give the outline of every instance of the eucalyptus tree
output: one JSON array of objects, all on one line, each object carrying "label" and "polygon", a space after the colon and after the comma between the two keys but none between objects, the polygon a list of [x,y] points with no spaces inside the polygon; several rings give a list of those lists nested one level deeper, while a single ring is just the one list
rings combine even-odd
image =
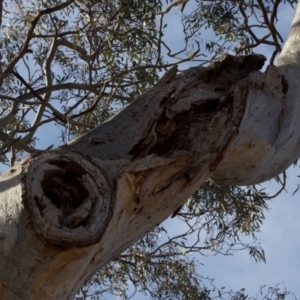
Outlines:
[{"label": "eucalyptus tree", "polygon": [[[100,279],[102,292],[114,290],[126,299],[124,280],[130,280],[134,287],[148,293],[154,298],[179,297],[189,299],[209,298],[209,292],[195,272],[195,263],[182,257],[184,253],[211,250],[226,254],[239,244],[258,260],[264,260],[264,251],[257,245],[241,244],[239,234],[255,234],[263,217],[267,196],[251,186],[279,175],[299,157],[299,106],[297,102],[299,67],[299,7],[296,12],[289,36],[282,50],[282,38],[276,26],[279,4],[296,5],[295,1],[196,1],[195,11],[182,16],[183,48],[173,50],[164,33],[170,21],[166,16],[178,7],[185,13],[193,3],[174,1],[168,4],[156,0],[140,1],[4,1],[0,5],[1,18],[0,133],[0,160],[11,168],[0,177],[1,210],[1,265],[0,278],[2,296],[6,299],[72,299],[83,284],[89,285]],[[205,232],[205,245],[186,245],[181,237],[160,245],[157,240],[164,227],[159,225],[169,216],[178,213],[188,227],[186,235]],[[267,71],[259,72],[266,60],[262,55],[252,54],[253,49],[262,43],[274,48]],[[50,141],[45,149],[39,148],[38,139],[56,126],[61,129],[60,141]],[[198,61],[198,66],[179,72],[178,65],[189,60]],[[202,30],[211,32],[211,39],[204,42],[201,35]],[[84,287],[76,297],[85,297],[86,292]],[[232,296],[244,300],[242,291]],[[85,281],[100,269],[93,281]],[[158,81],[159,71],[168,69]],[[279,297],[280,292],[275,289],[269,292]],[[239,185],[249,185],[248,189],[240,189]],[[179,211],[188,198],[187,207]]]}]

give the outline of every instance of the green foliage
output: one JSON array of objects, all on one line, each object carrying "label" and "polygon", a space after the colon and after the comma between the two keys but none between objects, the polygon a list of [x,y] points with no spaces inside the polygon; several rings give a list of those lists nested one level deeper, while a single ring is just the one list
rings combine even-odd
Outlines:
[{"label": "green foliage", "polygon": [[288,3],[292,6],[298,3],[296,0],[286,1],[279,0],[275,1],[265,0],[261,0],[251,1],[253,0],[237,1],[233,0],[225,1],[221,0],[209,1],[196,0],[197,6],[195,10],[183,19],[186,32],[194,36],[201,36],[202,32],[211,32],[212,40],[206,40],[206,50],[217,56],[230,52],[237,54],[247,54],[252,53],[253,49],[260,45],[266,45],[274,48],[271,63],[272,64],[277,54],[281,51],[281,47],[283,40],[279,32],[276,27],[278,20],[278,13],[282,4]]},{"label": "green foliage", "polygon": [[60,125],[62,142],[66,142],[101,123],[129,103],[138,95],[145,92],[158,78],[158,70],[165,66],[159,53],[160,35],[155,23],[155,12],[161,8],[161,2],[156,0],[142,1],[118,1],[113,0],[104,2],[94,1],[74,2],[56,1],[2,1],[3,10],[0,52],[2,74],[0,78],[0,112],[2,119],[0,126],[2,134],[0,152],[3,161],[8,162],[6,154],[13,148],[6,140],[10,138],[18,150],[22,149],[30,153],[34,153],[34,137],[39,127],[48,123]]}]

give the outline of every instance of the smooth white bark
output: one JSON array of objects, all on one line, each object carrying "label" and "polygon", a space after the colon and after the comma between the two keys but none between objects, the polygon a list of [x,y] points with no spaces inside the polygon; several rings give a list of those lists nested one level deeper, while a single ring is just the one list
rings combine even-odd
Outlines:
[{"label": "smooth white bark", "polygon": [[[265,181],[272,178],[285,170],[300,157],[300,80],[300,6],[298,5],[295,13],[290,32],[280,55],[275,64],[278,69],[270,68],[267,70],[266,75],[260,75],[267,77],[267,86],[254,86],[249,95],[247,101],[247,106],[245,116],[240,128],[240,132],[238,137],[230,147],[223,161],[212,176],[213,180],[221,184],[236,185],[248,185]],[[287,94],[282,93],[287,88]],[[279,74],[285,77],[280,78]],[[250,76],[260,76],[254,74]]]}]

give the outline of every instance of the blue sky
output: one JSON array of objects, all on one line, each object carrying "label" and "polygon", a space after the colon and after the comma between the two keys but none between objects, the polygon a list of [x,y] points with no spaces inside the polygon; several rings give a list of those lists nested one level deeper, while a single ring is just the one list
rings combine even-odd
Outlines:
[{"label": "blue sky", "polygon": [[[265,251],[267,264],[257,263],[249,257],[246,251],[237,252],[232,256],[225,256],[209,257],[200,260],[204,263],[203,273],[214,278],[217,286],[225,286],[234,290],[245,288],[249,294],[255,295],[261,285],[274,286],[279,283],[283,282],[287,289],[294,292],[299,300],[300,294],[300,287],[299,283],[300,273],[300,258],[299,254],[300,244],[300,238],[298,234],[300,230],[300,220],[299,216],[300,208],[300,196],[299,192],[292,196],[292,194],[296,187],[299,181],[297,177],[300,173],[299,168],[290,167],[287,172],[287,189],[288,193],[282,192],[270,205],[270,211],[265,213],[266,219],[261,228],[261,233],[257,235],[262,242],[262,246]],[[278,186],[275,182],[266,182],[264,185],[271,194],[276,193]]]}]

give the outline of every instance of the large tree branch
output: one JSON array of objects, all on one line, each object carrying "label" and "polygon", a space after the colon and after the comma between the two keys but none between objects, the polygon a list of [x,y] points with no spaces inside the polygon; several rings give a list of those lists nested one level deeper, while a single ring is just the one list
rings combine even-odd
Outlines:
[{"label": "large tree branch", "polygon": [[[157,85],[139,97],[113,118],[67,145],[55,150],[40,152],[30,156],[1,176],[0,185],[1,202],[0,245],[1,249],[0,266],[1,298],[6,299],[72,299],[79,288],[86,279],[164,220],[190,197],[201,184],[209,178],[221,184],[236,185],[246,185],[264,181],[280,173],[299,157],[300,131],[299,73],[300,49],[299,33],[300,7],[298,7],[290,35],[276,67],[269,67],[265,73],[258,72],[266,59],[259,55],[240,57],[225,56],[222,61],[214,64],[210,68],[195,67],[178,74],[176,67],[170,69]],[[48,85],[52,85],[50,67],[54,52],[50,52],[45,68]],[[41,102],[44,108],[49,98],[49,90]],[[126,75],[129,70],[125,70],[114,77]],[[34,130],[41,121],[36,121]],[[15,145],[20,140],[11,140]]]},{"label": "large tree branch", "polygon": [[[257,73],[246,79],[248,74],[261,68],[265,59],[261,56],[254,56],[236,58],[228,56],[211,68],[194,67],[176,76],[176,67],[170,69],[154,88],[142,95],[115,117],[84,136],[58,150],[37,153],[3,175],[0,186],[1,195],[5,201],[1,203],[14,213],[14,221],[7,225],[7,235],[3,236],[4,254],[0,276],[8,289],[1,291],[6,299],[10,299],[12,291],[21,295],[20,300],[28,297],[26,293],[34,286],[36,300],[47,294],[54,298],[71,299],[84,279],[144,235],[156,225],[164,220],[196,190],[198,186],[219,168],[232,144],[239,136],[240,127],[249,108],[250,90],[263,90],[270,80],[270,74],[277,74],[274,68],[269,71],[268,76]],[[21,276],[26,279],[27,290],[18,288],[24,286],[18,274],[12,275],[19,283],[17,288],[11,286],[5,270],[18,270],[6,255],[13,258],[28,241],[34,244],[34,249],[40,249],[42,257],[28,251],[23,258],[26,263],[25,273],[33,267],[37,270],[37,276]],[[18,243],[16,243],[16,225],[24,211],[24,222],[30,226],[21,226],[22,233],[18,233]],[[53,270],[62,270],[55,273],[55,279],[45,283],[43,279],[51,276]],[[68,282],[66,290],[58,289],[62,282]],[[10,198],[12,188],[19,197]],[[267,89],[263,91],[269,96],[270,91]],[[74,276],[74,268],[78,276]],[[68,278],[72,275],[72,283]]]}]

